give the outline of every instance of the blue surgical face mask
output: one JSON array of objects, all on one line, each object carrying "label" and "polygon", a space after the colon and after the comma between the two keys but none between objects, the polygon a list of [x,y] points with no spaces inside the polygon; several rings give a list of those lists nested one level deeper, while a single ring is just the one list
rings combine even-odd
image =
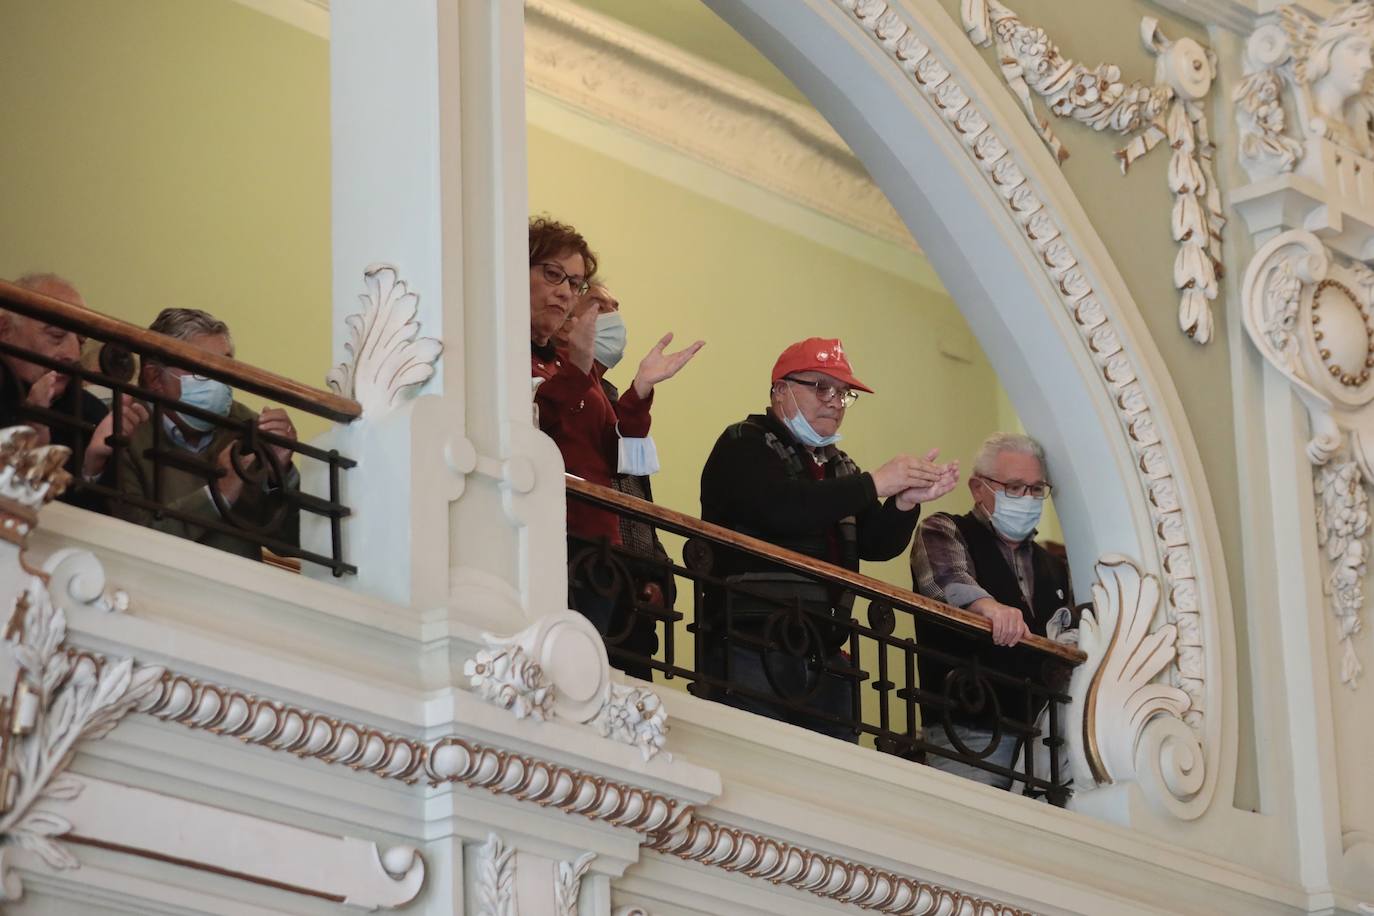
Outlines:
[{"label": "blue surgical face mask", "polygon": [[[815,448],[831,445],[839,441],[842,436],[837,432],[828,436],[821,436],[808,421],[797,404],[794,392],[792,396],[796,413],[790,417],[783,417],[782,421],[791,433],[804,445]],[[788,392],[791,393],[791,385]]]},{"label": "blue surgical face mask", "polygon": [[624,322],[618,312],[608,312],[597,315],[594,345],[594,359],[608,369],[612,368],[622,360],[627,342],[627,334]]},{"label": "blue surgical face mask", "polygon": [[995,505],[991,518],[991,522],[995,530],[1007,540],[1019,542],[1029,537],[1039,523],[1043,508],[1043,500],[1027,495],[1011,497],[1001,491],[994,491]]},{"label": "blue surgical face mask", "polygon": [[[180,377],[180,401],[190,406],[199,408],[222,417],[227,416],[231,407],[233,398],[231,387],[217,380],[201,378],[188,374]],[[212,422],[199,417],[182,414],[178,414],[184,423],[194,429],[201,431],[207,431],[215,427]]]}]

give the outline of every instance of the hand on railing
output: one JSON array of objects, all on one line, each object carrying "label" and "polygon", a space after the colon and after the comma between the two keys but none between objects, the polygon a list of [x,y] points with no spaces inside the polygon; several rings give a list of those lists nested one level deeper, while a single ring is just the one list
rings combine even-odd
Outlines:
[{"label": "hand on railing", "polygon": [[[286,411],[280,408],[268,408],[263,410],[258,419],[257,426],[259,431],[295,441],[296,431]],[[269,445],[268,447],[279,468],[284,469],[291,461],[293,449],[287,446]]]},{"label": "hand on railing", "polygon": [[992,625],[992,639],[995,644],[1001,646],[1014,646],[1031,633],[1020,610],[998,602],[989,596],[972,602],[966,607],[987,619]]}]

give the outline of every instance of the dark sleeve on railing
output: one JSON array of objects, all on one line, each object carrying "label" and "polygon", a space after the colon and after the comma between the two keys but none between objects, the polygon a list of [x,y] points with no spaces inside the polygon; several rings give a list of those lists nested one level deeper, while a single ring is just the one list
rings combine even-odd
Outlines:
[{"label": "dark sleeve on railing", "polygon": [[857,517],[859,555],[862,560],[882,561],[891,559],[906,551],[920,516],[920,505],[906,512],[897,507],[895,495],[879,505],[875,503]]},{"label": "dark sleeve on railing", "polygon": [[771,536],[821,529],[851,515],[858,515],[870,508],[878,509],[876,490],[871,476],[867,473],[818,481],[790,479],[782,460],[762,439],[724,435],[718,440],[703,470],[701,482],[701,500],[704,519],[733,528],[743,525],[754,533]]}]

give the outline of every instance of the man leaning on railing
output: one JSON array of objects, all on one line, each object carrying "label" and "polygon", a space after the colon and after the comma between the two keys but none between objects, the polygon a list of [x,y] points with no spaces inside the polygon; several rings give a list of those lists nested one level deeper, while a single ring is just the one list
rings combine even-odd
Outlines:
[{"label": "man leaning on railing", "polygon": [[[93,482],[109,478],[113,415],[99,399],[85,390],[81,381],[50,366],[26,360],[12,352],[0,354],[0,428],[23,424],[34,428],[40,444],[62,445],[73,451],[65,469],[78,479]],[[39,357],[75,366],[80,361],[83,339],[72,330],[0,309],[0,342]],[[19,278],[14,285],[85,308],[85,300],[71,282],[53,273],[32,273]],[[127,435],[147,420],[148,412],[143,405],[127,396],[123,397],[122,434]],[[104,511],[103,500],[80,487],[68,489],[58,499],[84,508]]]},{"label": "man leaning on railing", "polygon": [[[280,408],[267,408],[259,414],[233,399],[232,389],[224,383],[145,356],[141,370],[141,386],[153,393],[199,410],[204,415],[169,409],[161,413],[160,423],[149,423],[140,428],[120,455],[119,491],[124,499],[115,500],[115,513],[130,521],[246,557],[262,560],[262,537],[293,546],[298,545],[299,505],[288,497],[298,489],[299,475],[292,463],[292,448],[282,444],[245,442],[246,429],[294,441],[297,435],[288,414]],[[149,328],[214,354],[232,357],[235,351],[228,326],[205,311],[172,307],[161,312]],[[242,531],[242,535],[186,519],[225,522]],[[148,507],[152,503],[174,511],[178,517]]]},{"label": "man leaning on railing", "polygon": [[[958,482],[958,463],[936,464],[937,449],[922,457],[899,455],[869,474],[835,446],[847,410],[867,387],[857,379],[838,339],[809,338],[785,349],[772,370],[769,408],[727,428],[716,443],[701,476],[702,519],[856,572],[861,560],[889,560],[906,550],[919,516],[919,504],[950,492]],[[721,702],[849,741],[857,740],[854,723],[855,680],[844,675],[857,666],[843,654],[854,595],[837,591],[824,582],[780,570],[763,559],[733,551],[722,556],[713,570],[728,586],[713,590],[698,631],[703,670],[729,686],[713,692]]]},{"label": "man leaning on railing", "polygon": [[[963,516],[937,512],[919,525],[911,554],[914,588],[927,597],[975,612],[992,624],[992,646],[982,635],[972,636],[918,618],[915,629],[919,645],[951,656],[975,658],[982,668],[1045,683],[1044,659],[1033,653],[1010,649],[1030,634],[1058,638],[1073,627],[1073,601],[1066,567],[1033,540],[1050,488],[1043,448],[1029,436],[1000,432],[983,441],[969,481],[974,508]],[[1022,739],[997,727],[994,715],[1024,717],[1025,692],[1000,682],[992,688],[997,695],[977,709],[953,708],[945,716],[950,723],[927,722],[925,741],[953,752],[958,746],[988,749],[983,762],[1009,768],[1016,766]],[[1010,788],[1012,778],[952,758],[930,754],[927,764],[997,787]],[[930,652],[919,657],[921,683],[934,692],[946,679],[952,667]],[[1032,721],[1041,710],[1031,709]]]}]

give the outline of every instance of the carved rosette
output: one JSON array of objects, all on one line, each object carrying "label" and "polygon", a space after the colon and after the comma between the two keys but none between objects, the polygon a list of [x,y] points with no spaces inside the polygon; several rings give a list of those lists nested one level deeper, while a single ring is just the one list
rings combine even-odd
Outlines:
[{"label": "carved rosette", "polygon": [[1269,363],[1288,379],[1308,412],[1312,433],[1305,451],[1314,468],[1315,514],[1318,542],[1328,569],[1323,587],[1336,620],[1342,682],[1354,688],[1363,669],[1354,647],[1354,637],[1360,632],[1365,601],[1363,588],[1370,524],[1368,486],[1374,474],[1374,374],[1374,275],[1365,265],[1336,257],[1313,233],[1295,229],[1275,237],[1258,251],[1246,273],[1242,297],[1244,322],[1252,342]]},{"label": "carved rosette", "polygon": [[360,401],[365,419],[374,420],[398,406],[404,393],[428,381],[433,375],[443,348],[442,342],[433,338],[419,337],[420,325],[416,319],[419,297],[399,278],[397,268],[381,263],[368,268],[363,275],[367,290],[361,297],[362,311],[346,318],[350,338],[344,345],[350,357],[327,373],[326,383],[333,392]]},{"label": "carved rosette", "polygon": [[963,26],[978,46],[995,45],[1002,75],[1056,160],[1062,163],[1070,154],[1033,105],[1032,93],[1039,96],[1056,116],[1075,120],[1097,131],[1109,130],[1132,138],[1117,154],[1124,175],[1132,163],[1166,139],[1172,151],[1167,182],[1176,199],[1171,218],[1171,234],[1180,247],[1174,265],[1174,282],[1180,292],[1179,324],[1184,333],[1201,345],[1210,341],[1213,327],[1211,303],[1218,296],[1218,282],[1223,273],[1220,248],[1225,220],[1213,171],[1214,151],[1203,105],[1215,75],[1215,55],[1191,39],[1167,40],[1152,17],[1142,20],[1141,36],[1147,49],[1157,56],[1154,82],[1123,83],[1119,66],[1104,63],[1092,68],[1064,57],[1043,29],[1028,24],[997,0],[962,0]]},{"label": "carved rosette", "polygon": [[530,715],[540,719],[552,716],[579,724],[588,724],[604,736],[638,748],[647,762],[662,750],[666,741],[667,717],[660,698],[647,687],[614,683],[601,636],[584,616],[569,610],[546,616],[522,632],[509,637],[482,636],[487,646],[463,665],[474,689],[485,699],[512,710],[520,718]]},{"label": "carved rosette", "polygon": [[[1056,290],[1100,376],[1108,399],[1126,432],[1134,466],[1150,512],[1155,554],[1151,567],[1160,571],[1164,620],[1177,626],[1179,650],[1168,665],[1165,680],[1188,695],[1190,703],[1183,719],[1200,740],[1205,759],[1203,787],[1187,803],[1192,812],[1204,811],[1214,796],[1221,741],[1222,681],[1209,669],[1219,657],[1221,607],[1203,614],[1203,602],[1212,596],[1211,587],[1200,577],[1205,571],[1186,489],[1170,447],[1168,414],[1159,408],[1150,389],[1141,382],[1138,358],[1122,341],[1130,339],[1094,286],[1072,241],[1064,235],[1057,213],[1041,199],[1026,176],[1013,148],[1004,140],[955,75],[925,41],[904,7],[879,0],[833,0],[909,79],[916,90],[944,120],[952,136],[998,196],[1030,252]],[[1173,795],[1159,804],[1177,803]]]}]

